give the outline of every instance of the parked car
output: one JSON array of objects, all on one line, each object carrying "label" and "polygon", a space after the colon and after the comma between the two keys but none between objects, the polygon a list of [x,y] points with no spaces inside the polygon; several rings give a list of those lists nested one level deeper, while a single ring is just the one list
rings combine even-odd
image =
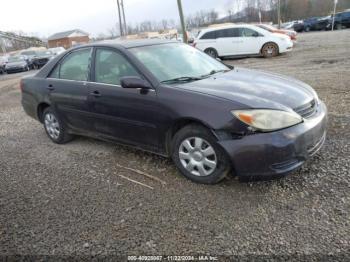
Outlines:
[{"label": "parked car", "polygon": [[293,43],[288,36],[269,32],[263,29],[253,25],[230,25],[225,27],[213,28],[208,28],[201,31],[194,43],[194,46],[215,58],[219,57],[232,56],[261,55],[265,57],[270,57],[277,56],[278,54],[287,52],[292,50]]},{"label": "parked car", "polygon": [[171,157],[182,174],[191,180],[202,183],[217,183],[233,170],[237,176],[247,177],[257,176],[285,175],[299,167],[322,147],[326,133],[327,110],[324,104],[310,86],[300,81],[281,75],[228,66],[196,49],[186,44],[159,40],[121,41],[117,44],[91,44],[72,49],[52,60],[35,75],[23,78],[20,83],[22,94],[22,104],[26,113],[42,123],[49,138],[55,143],[62,144],[71,140],[74,134],[84,135],[130,145],[165,156]]},{"label": "parked car", "polygon": [[8,58],[5,56],[0,56],[0,74],[2,74],[6,72],[5,67],[8,61]]},{"label": "parked car", "polygon": [[15,56],[10,56],[8,59],[8,61],[5,67],[5,69],[8,74],[18,72],[25,71],[29,71],[30,69],[30,67],[28,61],[28,57],[27,57],[23,55],[19,55]]},{"label": "parked car", "polygon": [[288,30],[293,30],[297,32],[303,32],[304,30],[304,24],[302,20],[294,20],[296,21],[286,22],[288,23],[283,23],[281,26],[281,28]]},{"label": "parked car", "polygon": [[329,22],[329,17],[314,17],[312,18],[305,19],[303,22],[305,32],[314,31],[326,30]]},{"label": "parked car", "polygon": [[257,26],[268,31],[272,33],[278,33],[288,35],[291,39],[292,41],[296,41],[297,32],[293,30],[279,29],[271,25],[265,24],[259,24],[255,25]]},{"label": "parked car", "polygon": [[66,51],[67,50],[63,47],[56,47],[54,48],[49,48],[48,50],[53,53],[54,56],[58,55]]},{"label": "parked car", "polygon": [[51,51],[47,50],[40,50],[35,52],[35,56],[32,60],[33,66],[35,69],[38,69],[45,65],[48,61],[54,57],[54,55]]},{"label": "parked car", "polygon": [[[345,11],[343,12],[337,13],[334,18],[334,28],[338,30],[342,29],[343,28],[350,28],[350,11]],[[329,31],[332,27],[333,20],[333,16],[331,16],[328,20],[327,28]]]},{"label": "parked car", "polygon": [[36,51],[34,50],[23,50],[25,51],[21,51],[19,54],[26,57],[28,65],[29,65],[30,69],[34,69],[34,66],[33,61],[36,55]]}]

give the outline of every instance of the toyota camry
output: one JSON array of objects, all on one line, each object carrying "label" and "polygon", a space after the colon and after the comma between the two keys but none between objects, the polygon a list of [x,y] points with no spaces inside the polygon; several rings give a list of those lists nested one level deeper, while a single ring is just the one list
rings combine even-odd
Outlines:
[{"label": "toyota camry", "polygon": [[325,105],[310,86],[293,78],[277,74],[229,66],[192,47],[182,43],[157,40],[141,40],[112,43],[91,44],[70,49],[51,60],[36,74],[22,79],[20,85],[22,92],[22,104],[26,113],[42,123],[49,138],[55,143],[62,144],[68,142],[76,135],[82,135],[129,145],[171,158],[180,172],[185,176],[195,182],[211,184],[219,182],[228,174],[233,174],[241,177],[285,175],[297,169],[321,148],[325,140],[326,134],[327,111]]}]

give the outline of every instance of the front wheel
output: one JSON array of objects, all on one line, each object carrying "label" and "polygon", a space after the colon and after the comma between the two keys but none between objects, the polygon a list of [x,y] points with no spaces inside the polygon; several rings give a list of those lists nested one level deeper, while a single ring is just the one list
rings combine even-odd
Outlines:
[{"label": "front wheel", "polygon": [[173,139],[172,150],[173,148],[172,158],[176,166],[184,176],[195,182],[206,184],[213,184],[217,183],[223,179],[231,169],[231,163],[228,157],[222,148],[218,144],[215,137],[213,135],[209,130],[200,125],[188,125],[176,133]]},{"label": "front wheel", "polygon": [[72,139],[72,135],[69,134],[66,129],[63,122],[60,119],[54,110],[49,107],[44,110],[42,117],[44,125],[45,130],[48,136],[53,142],[58,144],[62,144],[66,143]]},{"label": "front wheel", "polygon": [[262,51],[262,55],[266,58],[274,57],[278,55],[279,54],[279,50],[277,45],[274,43],[267,43],[263,46]]}]

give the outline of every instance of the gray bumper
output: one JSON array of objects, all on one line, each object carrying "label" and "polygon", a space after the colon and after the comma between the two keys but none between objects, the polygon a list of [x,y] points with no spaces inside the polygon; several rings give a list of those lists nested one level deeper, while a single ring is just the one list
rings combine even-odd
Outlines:
[{"label": "gray bumper", "polygon": [[311,118],[303,120],[304,122],[295,126],[274,132],[249,135],[245,136],[240,139],[219,141],[219,144],[223,147],[230,157],[232,161],[236,175],[241,176],[264,176],[285,175],[298,168],[310,157],[320,150],[326,138],[327,113],[327,109],[323,102],[321,102],[315,114]]}]

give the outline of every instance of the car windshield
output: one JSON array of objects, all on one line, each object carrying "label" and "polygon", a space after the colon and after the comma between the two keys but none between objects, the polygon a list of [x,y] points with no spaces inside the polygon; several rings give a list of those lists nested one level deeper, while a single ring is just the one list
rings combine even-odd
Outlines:
[{"label": "car windshield", "polygon": [[37,50],[36,55],[40,56],[51,55],[53,54],[49,51],[38,51]]},{"label": "car windshield", "polygon": [[20,53],[23,55],[32,56],[36,55],[35,51],[25,51]]},{"label": "car windshield", "polygon": [[18,62],[26,60],[23,58],[25,57],[19,56],[11,56],[13,57],[9,57],[8,61],[11,62]]},{"label": "car windshield", "polygon": [[155,75],[158,80],[162,82],[174,79],[179,79],[185,81],[198,80],[204,77],[204,76],[212,74],[216,72],[226,71],[230,70],[228,67],[204,53],[192,47],[185,44],[172,43],[170,44],[164,44],[140,47],[128,49],[146,66],[146,68]]}]

